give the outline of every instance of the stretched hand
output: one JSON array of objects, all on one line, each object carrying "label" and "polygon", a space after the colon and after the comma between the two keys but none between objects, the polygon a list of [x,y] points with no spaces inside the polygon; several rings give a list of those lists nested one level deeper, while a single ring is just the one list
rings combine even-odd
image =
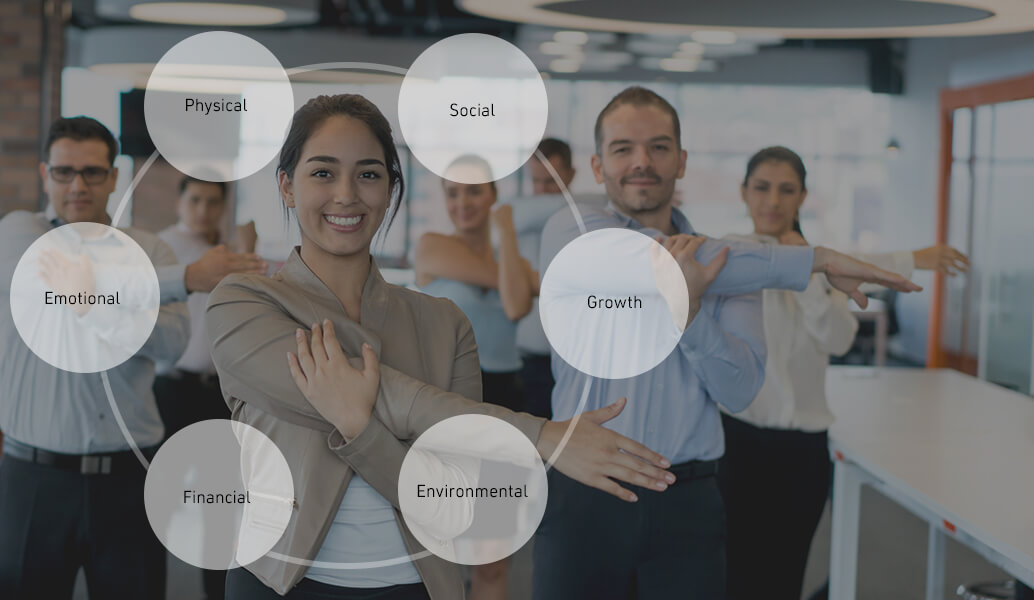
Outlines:
[{"label": "stretched hand", "polygon": [[684,322],[688,326],[699,310],[700,306],[700,300],[710,285],[715,280],[727,261],[729,247],[723,247],[715,257],[708,264],[704,265],[695,259],[696,252],[707,238],[703,236],[695,236],[684,234],[675,234],[662,241],[661,237],[654,238],[672,255],[682,272],[687,287],[689,303],[687,317]]},{"label": "stretched hand", "polygon": [[703,236],[695,236],[684,234],[676,234],[665,239],[662,244],[674,257],[684,275],[691,300],[694,298],[699,299],[724,267],[729,251],[728,247],[724,247],[712,261],[705,265],[695,259],[696,252],[707,238]]},{"label": "stretched hand", "polygon": [[513,209],[512,205],[506,204],[498,204],[492,211],[490,217],[492,224],[502,233],[508,233],[516,231],[513,218]]},{"label": "stretched hand", "polygon": [[818,271],[825,273],[831,285],[849,295],[860,307],[865,308],[869,299],[857,288],[864,282],[874,283],[892,289],[904,292],[922,291],[922,287],[897,274],[824,247],[815,247],[815,265]]},{"label": "stretched hand", "polygon": [[[70,259],[62,252],[52,248],[41,250],[39,258],[39,275],[43,281],[54,293],[63,295],[94,294],[95,286],[93,267],[89,257],[85,254],[81,254],[74,259]],[[78,315],[83,317],[90,309],[91,304],[69,304],[70,309]]]},{"label": "stretched hand", "polygon": [[968,257],[951,246],[940,244],[914,251],[913,256],[916,269],[937,271],[951,276],[967,272],[970,264]]},{"label": "stretched hand", "polygon": [[[618,415],[627,403],[624,397],[608,406],[581,414],[566,445],[560,453],[554,464],[560,472],[583,484],[599,489],[628,502],[635,502],[638,498],[634,493],[618,484],[616,480],[661,492],[675,481],[675,476],[664,469],[670,466],[670,462],[662,456],[637,442],[601,426]],[[547,422],[543,428],[537,447],[540,455],[547,458],[551,457],[571,424],[570,420],[559,422]]]},{"label": "stretched hand", "polygon": [[379,361],[372,347],[365,343],[362,347],[363,361],[362,371],[353,367],[344,353],[335,335],[333,324],[328,320],[324,320],[322,325],[314,324],[310,332],[311,340],[301,328],[296,331],[297,355],[288,352],[287,358],[289,369],[296,385],[313,407],[349,441],[359,435],[369,422],[380,385]]},{"label": "stretched hand", "polygon": [[234,251],[242,253],[253,253],[257,244],[257,231],[255,222],[252,220],[247,223],[242,225],[237,225],[235,229],[235,244]]},{"label": "stretched hand", "polygon": [[269,266],[260,256],[253,254],[240,254],[231,252],[225,245],[219,245],[210,249],[199,259],[186,267],[185,276],[185,285],[190,292],[209,292],[216,287],[223,278],[232,273],[243,273],[264,274]]}]

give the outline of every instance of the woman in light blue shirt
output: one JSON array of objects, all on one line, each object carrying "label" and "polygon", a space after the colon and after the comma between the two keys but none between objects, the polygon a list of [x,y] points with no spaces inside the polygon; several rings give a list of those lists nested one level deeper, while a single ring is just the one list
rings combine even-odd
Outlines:
[{"label": "woman in light blue shirt", "polygon": [[[519,252],[511,205],[496,206],[497,192],[488,163],[478,156],[466,155],[456,159],[446,171],[443,186],[447,211],[456,230],[451,234],[426,233],[420,240],[416,249],[415,266],[417,284],[426,294],[452,299],[467,316],[474,331],[481,367],[484,400],[516,411],[523,410],[523,387],[518,376],[522,364],[516,342],[517,322],[531,310],[533,297],[538,293],[538,275]],[[507,564],[505,560],[474,567],[471,590],[472,600],[506,599]],[[498,250],[492,248],[492,228],[498,234]],[[510,535],[510,531],[495,531],[501,538]],[[505,528],[510,524],[500,523],[494,529]],[[458,183],[458,181],[481,181],[485,183]]]}]

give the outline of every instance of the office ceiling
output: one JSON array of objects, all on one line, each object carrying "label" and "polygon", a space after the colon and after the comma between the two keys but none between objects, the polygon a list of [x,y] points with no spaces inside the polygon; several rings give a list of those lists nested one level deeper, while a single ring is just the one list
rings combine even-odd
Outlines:
[{"label": "office ceiling", "polygon": [[[1034,0],[466,0],[226,0],[217,4],[239,13],[242,5],[283,8],[291,17],[283,21],[241,29],[257,31],[314,31],[335,37],[339,32],[369,40],[376,38],[394,42],[440,39],[461,32],[480,32],[508,39],[522,48],[542,71],[566,78],[613,76],[636,78],[722,71],[729,65],[775,48],[862,50],[868,56],[874,90],[895,92],[901,90],[903,47],[897,39],[919,36],[970,35],[1034,30]],[[174,5],[182,0],[72,0],[72,25],[84,30],[105,30],[117,25],[149,25],[130,16],[133,6],[163,2]]]},{"label": "office ceiling", "polygon": [[[236,7],[247,6],[271,7],[284,10],[290,17],[281,22],[259,25],[250,29],[280,29],[300,27],[314,27],[324,29],[345,29],[375,35],[443,37],[461,32],[477,32],[511,38],[518,27],[516,23],[479,16],[458,8],[454,0],[235,0],[224,2],[208,0],[212,4],[222,4],[232,12]],[[132,17],[130,13],[134,6],[152,4],[157,0],[72,0],[72,25],[85,29],[115,25],[145,23]],[[180,9],[180,15],[190,15],[190,9]],[[185,0],[174,0],[166,4],[181,3]],[[237,14],[244,12],[238,8]]]},{"label": "office ceiling", "polygon": [[728,27],[812,29],[915,26],[966,23],[986,18],[994,14],[987,10],[943,3],[893,0],[836,1],[824,0],[745,0],[718,2],[711,0],[686,0],[676,3],[669,0],[639,0],[635,2],[602,2],[598,0],[564,0],[550,2],[540,5],[543,10],[594,18],[693,24]]},{"label": "office ceiling", "polygon": [[723,29],[742,34],[766,34],[795,39],[893,38],[1002,34],[1034,30],[1034,1],[1025,0],[634,0],[456,0],[459,6],[471,12],[485,17],[566,28],[576,28],[620,32],[684,34],[693,31]]}]

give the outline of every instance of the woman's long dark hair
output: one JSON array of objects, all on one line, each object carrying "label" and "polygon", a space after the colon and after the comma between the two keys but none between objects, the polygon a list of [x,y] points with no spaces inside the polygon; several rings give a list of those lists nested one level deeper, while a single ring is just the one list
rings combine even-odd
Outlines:
[{"label": "woman's long dark hair", "polygon": [[389,182],[391,187],[391,205],[385,230],[390,227],[400,207],[405,188],[399,155],[393,139],[390,123],[375,105],[364,97],[356,94],[342,94],[333,96],[321,95],[311,99],[296,111],[280,153],[277,169],[277,175],[283,170],[292,180],[299,160],[304,144],[324,121],[333,116],[347,116],[361,121],[368,127],[380,144],[385,156]]},{"label": "woman's long dark hair", "polygon": [[[806,171],[803,161],[797,153],[784,146],[772,146],[764,148],[753,155],[748,162],[742,186],[746,187],[749,179],[758,166],[768,161],[784,162],[790,165],[798,176],[802,192],[806,190]],[[795,214],[793,226],[793,231],[803,236],[800,225],[799,216]]]}]

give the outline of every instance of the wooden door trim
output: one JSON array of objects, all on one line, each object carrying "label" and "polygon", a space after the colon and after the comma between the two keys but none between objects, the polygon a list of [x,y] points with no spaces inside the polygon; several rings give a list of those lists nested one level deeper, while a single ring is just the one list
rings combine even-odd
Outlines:
[{"label": "wooden door trim", "polygon": [[[953,112],[958,109],[1034,98],[1034,72],[1026,75],[970,86],[944,89],[939,93],[939,121],[940,137],[936,232],[937,244],[947,244],[951,170],[953,159]],[[944,275],[936,272],[928,324],[927,367],[948,367],[957,368],[961,365],[973,368],[975,373],[976,357],[959,357],[945,351],[941,345],[941,328],[943,323],[944,301],[943,287]]]}]

